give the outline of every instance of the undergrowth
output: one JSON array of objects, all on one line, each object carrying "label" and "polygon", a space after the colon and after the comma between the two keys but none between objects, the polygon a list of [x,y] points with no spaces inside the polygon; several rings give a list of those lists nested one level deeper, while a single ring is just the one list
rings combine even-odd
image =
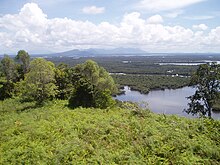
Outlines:
[{"label": "undergrowth", "polygon": [[128,105],[120,108],[116,107],[103,110],[91,108],[85,109],[86,108],[69,109],[66,105],[67,101],[54,101],[41,107],[35,106],[35,103],[21,103],[15,99],[9,99],[0,102],[0,164],[220,164],[220,122],[207,119],[189,119],[181,117],[161,115],[155,114],[147,110],[139,110],[135,107],[129,109]]}]

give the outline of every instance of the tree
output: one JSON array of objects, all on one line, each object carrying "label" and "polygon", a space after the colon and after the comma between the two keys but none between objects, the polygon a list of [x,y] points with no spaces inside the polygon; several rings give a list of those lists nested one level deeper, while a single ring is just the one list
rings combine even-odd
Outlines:
[{"label": "tree", "polygon": [[24,50],[20,50],[20,52],[19,50],[15,59],[19,61],[21,64],[21,68],[22,72],[21,75],[22,79],[24,79],[24,75],[28,72],[30,63],[30,58],[29,54],[25,51]]},{"label": "tree", "polygon": [[14,90],[14,82],[16,82],[18,76],[17,73],[16,65],[13,59],[12,59],[7,55],[5,55],[3,59],[1,61],[1,69],[6,79],[6,82],[2,82],[2,87],[0,89],[0,99],[3,100],[7,98],[8,98],[12,97]]},{"label": "tree", "polygon": [[53,63],[51,62],[49,62],[42,58],[36,58],[38,59],[34,59],[30,64],[30,70],[26,75],[24,80],[21,84],[21,85],[23,88],[22,95],[24,99],[31,99],[37,101],[37,103],[41,104],[42,103],[47,99],[55,97],[56,93],[56,87],[54,83],[55,81],[55,67]]},{"label": "tree", "polygon": [[15,81],[16,79],[17,74],[16,65],[13,59],[12,59],[7,55],[6,54],[2,60],[1,59],[2,71],[6,78],[7,82],[7,83]]},{"label": "tree", "polygon": [[81,76],[81,78],[83,78],[89,82],[99,90],[106,91],[104,90],[109,90],[111,94],[112,94],[118,91],[116,87],[113,79],[106,70],[102,67],[101,67],[95,62],[91,60],[87,60],[86,62],[82,64],[78,64],[75,68],[75,73]]},{"label": "tree", "polygon": [[58,89],[57,88],[57,93],[56,98],[63,99],[67,99],[69,98],[71,93],[73,89],[73,86],[70,80],[70,77],[71,71],[66,64],[65,64],[62,63],[58,65],[55,70],[55,77],[56,83],[55,83]]},{"label": "tree", "polygon": [[14,92],[15,84],[11,82],[8,83],[7,81],[6,83],[0,84],[0,87],[2,84],[2,87],[0,89],[0,100],[5,100],[3,99],[11,98],[13,96]]},{"label": "tree", "polygon": [[78,80],[78,85],[76,85],[76,87],[72,95],[69,100],[69,106],[73,108],[80,107],[78,106],[87,107],[94,107],[93,89],[93,86],[88,82],[86,82],[86,80],[81,78],[81,79]]},{"label": "tree", "polygon": [[101,67],[95,62],[91,60],[89,60],[85,62],[85,63],[77,65],[74,69],[72,76],[72,80],[74,84],[75,89],[69,101],[69,105],[73,107],[81,106],[88,107],[92,107],[105,108],[113,104],[114,102],[111,96],[111,95],[117,91],[117,89],[113,79],[105,69]]},{"label": "tree", "polygon": [[100,91],[99,89],[98,92],[97,90],[95,94],[94,105],[96,107],[101,108],[103,109],[111,106],[115,104],[115,100],[113,100],[111,94],[110,90]]},{"label": "tree", "polygon": [[188,113],[190,113],[194,115],[197,114],[204,116],[208,115],[209,119],[211,116],[214,101],[218,98],[219,94],[220,86],[220,80],[219,82],[220,74],[220,66],[215,63],[210,63],[212,64],[206,64],[200,65],[196,72],[192,77],[191,82],[193,84],[195,84],[196,90],[194,95],[187,97],[190,101],[188,109],[184,110]]},{"label": "tree", "polygon": [[0,62],[0,77],[3,77],[4,76],[2,68],[2,64]]}]

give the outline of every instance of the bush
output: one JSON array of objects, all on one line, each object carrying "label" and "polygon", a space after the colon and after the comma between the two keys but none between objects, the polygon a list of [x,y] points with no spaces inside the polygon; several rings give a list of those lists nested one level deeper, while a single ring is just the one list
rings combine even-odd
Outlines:
[{"label": "bush", "polygon": [[112,98],[111,93],[110,95],[110,91],[106,91],[100,92],[102,91],[97,91],[95,95],[94,101],[95,103],[95,107],[98,108],[105,109],[103,108],[111,107],[116,104],[115,100],[113,99]]}]

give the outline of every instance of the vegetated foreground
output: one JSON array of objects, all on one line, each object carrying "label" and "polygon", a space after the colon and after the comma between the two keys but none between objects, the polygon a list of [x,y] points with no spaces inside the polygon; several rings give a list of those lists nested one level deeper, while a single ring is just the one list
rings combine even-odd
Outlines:
[{"label": "vegetated foreground", "polygon": [[215,121],[208,119],[190,119],[173,116],[169,116],[154,114],[147,110],[143,111],[138,109],[134,106],[125,104],[120,107],[116,107],[107,109],[83,108],[69,109],[66,105],[68,101],[54,101],[42,107],[35,107],[35,104],[30,102],[21,104],[17,99],[8,99],[0,102],[0,164],[73,164],[77,163],[86,164],[153,164],[157,163],[174,164],[219,164],[220,160],[220,121]]}]

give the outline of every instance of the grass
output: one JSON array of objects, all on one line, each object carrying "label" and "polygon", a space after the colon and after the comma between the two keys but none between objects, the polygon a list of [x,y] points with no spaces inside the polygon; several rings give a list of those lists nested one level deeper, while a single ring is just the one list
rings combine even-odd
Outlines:
[{"label": "grass", "polygon": [[103,110],[91,108],[85,109],[86,108],[69,109],[66,105],[68,101],[54,101],[42,107],[35,107],[34,103],[21,103],[16,99],[10,99],[0,102],[0,164],[220,164],[220,121],[214,121],[207,119],[189,119],[181,117],[154,114],[147,110],[143,111],[130,106],[118,107]]}]

